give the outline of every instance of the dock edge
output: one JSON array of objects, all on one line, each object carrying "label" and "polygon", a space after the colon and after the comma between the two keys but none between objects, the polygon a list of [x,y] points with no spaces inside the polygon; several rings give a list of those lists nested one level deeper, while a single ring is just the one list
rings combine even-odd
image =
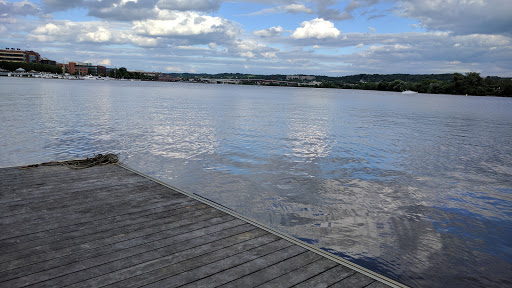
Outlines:
[{"label": "dock edge", "polygon": [[367,276],[379,282],[395,288],[409,288],[409,286],[403,284],[353,263],[342,258],[327,252],[317,247],[311,245],[291,236],[278,231],[254,220],[240,214],[228,208],[213,201],[196,194],[185,191],[173,186],[158,179],[136,170],[122,163],[115,164],[116,165],[168,188],[185,195],[221,211],[255,226],[259,228],[284,239],[317,254]]}]

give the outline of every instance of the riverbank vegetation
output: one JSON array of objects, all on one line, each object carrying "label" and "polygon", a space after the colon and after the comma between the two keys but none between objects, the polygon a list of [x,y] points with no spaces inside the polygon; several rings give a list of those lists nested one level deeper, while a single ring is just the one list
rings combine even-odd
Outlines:
[{"label": "riverbank vegetation", "polygon": [[[481,77],[479,73],[473,72],[463,74],[459,73],[447,74],[362,74],[336,77],[322,76],[314,76],[314,80],[287,79],[287,75],[261,75],[234,73],[207,74],[203,73],[168,73],[163,75],[175,77],[182,80],[198,80],[202,78],[219,79],[238,79],[241,85],[251,85],[262,84],[255,79],[263,80],[282,81],[281,83],[268,81],[263,85],[280,86],[294,86],[305,85],[310,87],[323,88],[354,89],[386,91],[394,91],[399,92],[407,90],[415,91],[420,93],[439,94],[512,97],[512,78],[506,78],[494,76]],[[26,71],[34,71],[62,74],[62,69],[56,66],[32,63],[0,61],[0,69],[12,71],[22,67]],[[128,71],[125,67],[117,69],[110,69],[106,76],[119,79],[138,79],[148,81],[158,80],[158,76]]]},{"label": "riverbank vegetation", "polygon": [[202,78],[221,79],[239,79],[241,85],[256,85],[255,79],[281,81],[285,81],[288,83],[269,83],[264,85],[276,86],[289,85],[290,82],[296,82],[298,87],[299,84],[307,84],[312,87],[325,88],[356,89],[368,90],[391,91],[401,92],[407,90],[417,91],[421,93],[440,94],[470,95],[481,96],[493,96],[512,97],[512,79],[494,76],[481,77],[479,73],[473,72],[463,74],[459,73],[439,74],[389,74],[385,75],[377,74],[362,74],[336,77],[322,76],[315,76],[315,81],[287,80],[287,75],[259,75],[236,73],[207,74],[201,73],[169,73],[169,75],[183,79],[198,79]]},{"label": "riverbank vegetation", "polygon": [[134,72],[128,71],[125,67],[121,67],[121,68],[110,69],[107,76],[111,78],[120,79],[139,79],[145,81],[149,81],[158,80],[158,76],[153,76],[147,75],[143,73],[138,72]]},{"label": "riverbank vegetation", "polygon": [[57,74],[61,74],[63,69],[59,67],[54,65],[41,64],[37,63],[16,62],[4,61],[0,61],[0,69],[1,69],[13,72],[18,68],[22,68],[26,71],[32,71],[45,72]]},{"label": "riverbank vegetation", "polygon": [[[495,96],[512,97],[512,79],[508,78],[494,77],[489,76],[485,78],[481,77],[478,73],[470,72],[463,75],[460,73],[449,74],[431,75],[433,77],[426,77],[429,75],[409,75],[405,74],[385,75],[379,75],[383,77],[375,75],[368,75],[374,77],[363,78],[358,81],[354,80],[360,77],[354,77],[351,81],[344,81],[341,79],[325,79],[316,87],[329,88],[355,89],[388,91],[394,91],[398,92],[408,90],[416,91],[421,93],[438,94],[472,95],[479,96]],[[398,79],[385,81],[381,79],[393,79],[393,76]],[[420,77],[410,77],[412,76],[422,76]],[[449,75],[452,79],[447,79]]]}]

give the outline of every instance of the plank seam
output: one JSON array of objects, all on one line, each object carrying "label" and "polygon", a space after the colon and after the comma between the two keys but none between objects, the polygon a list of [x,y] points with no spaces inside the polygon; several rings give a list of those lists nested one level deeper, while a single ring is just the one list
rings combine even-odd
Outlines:
[{"label": "plank seam", "polygon": [[[340,266],[346,266],[339,264],[326,270],[316,274],[312,276],[305,279],[299,283],[296,284],[291,287],[295,287],[305,282],[309,281],[309,280],[318,276],[324,273],[328,273],[331,270],[336,268]],[[357,273],[358,272],[352,269],[352,273],[351,273],[342,279],[339,281],[341,281]]]},{"label": "plank seam", "polygon": [[[205,264],[194,268],[190,270],[186,271],[173,275],[159,279],[150,283],[145,284],[144,286],[153,284],[175,276],[187,273],[191,271],[199,269],[202,267],[210,265],[224,260],[250,251],[267,245],[271,243],[267,243],[267,244],[249,249],[250,250],[241,251],[233,255],[211,262]],[[179,287],[190,284],[219,273],[226,271],[230,269],[247,263],[263,257],[274,253],[288,248],[294,246],[290,244],[290,245],[269,252],[265,254],[262,254],[255,258],[251,259],[239,264],[222,270],[217,272],[200,278],[190,282],[188,282],[176,287]],[[276,241],[270,242],[272,243],[278,241],[285,239],[277,239]]]},{"label": "plank seam", "polygon": [[[261,268],[250,273],[245,275],[241,275],[241,276],[235,279],[230,280],[230,281],[217,286],[215,287],[220,287],[228,284],[251,275],[272,267],[290,259],[301,255],[310,251],[307,250],[300,253],[281,260],[280,261],[268,266],[264,267]],[[320,260],[321,259],[317,259],[310,262],[307,262],[303,265],[297,268],[279,275],[259,285],[263,285],[263,284],[279,277],[286,274],[301,268],[304,266]],[[249,262],[246,262],[227,269],[228,270],[247,263]],[[248,261],[250,262],[256,260],[255,258],[254,260]],[[222,272],[219,272],[212,275],[214,275]]]},{"label": "plank seam", "polygon": [[[305,264],[292,270],[282,274],[278,276],[268,280],[256,286],[257,287],[259,287],[266,284],[267,283],[279,278],[285,275],[292,273],[305,267],[306,266],[313,264],[326,258],[321,258]],[[324,272],[334,267],[329,268],[329,269],[319,272],[316,274],[308,278],[308,279]],[[335,267],[340,264],[335,263],[337,264]],[[303,282],[302,280],[301,282]]]},{"label": "plank seam", "polygon": [[[132,257],[165,248],[171,246],[175,246],[181,243],[212,234],[226,230],[232,229],[244,225],[248,225],[248,223],[244,223],[239,225],[234,226],[227,229],[224,229],[195,237],[166,245],[161,247],[156,248],[117,259],[108,261],[82,269],[66,273],[40,281],[27,284],[32,285],[42,283],[83,271],[114,262],[119,261],[126,258]],[[109,253],[99,255],[91,258],[87,258],[78,262],[71,262],[74,263],[79,263],[79,262],[110,254],[117,253],[120,251],[130,249],[148,244],[157,241],[171,238],[179,236],[184,234],[179,234],[149,242],[144,243],[130,247],[118,250],[113,251]],[[66,264],[57,266],[25,275],[16,277],[6,280],[0,281],[0,283],[13,281],[14,280],[32,275],[65,266],[70,264]],[[190,231],[186,233],[188,233],[208,228],[209,227],[205,227]],[[255,229],[251,229],[250,231]]]},{"label": "plank seam", "polygon": [[[96,222],[97,221],[105,221],[103,220],[114,218],[126,216],[132,214],[159,209],[170,206],[176,205],[180,205],[180,203],[175,203],[166,205],[157,206],[153,208],[136,211],[103,218],[99,218],[85,222],[83,222],[62,226],[57,227],[46,230],[38,231],[31,233],[24,234],[8,238],[1,239],[0,242],[20,237],[24,237],[35,234],[42,233],[51,233],[50,236],[43,237],[36,239],[31,240],[26,242],[38,241],[39,240],[44,239],[55,236],[57,234],[65,234],[83,230],[89,228],[82,228],[70,231],[63,233],[55,230],[69,227]],[[163,212],[157,212],[146,214],[139,216],[129,216],[123,220],[127,220],[139,217],[144,217],[155,214],[162,213]],[[17,243],[6,245],[4,246],[0,245],[0,248],[9,247],[7,246],[17,245]],[[102,224],[98,226],[104,226],[109,224]],[[146,222],[146,221],[136,223],[136,224]],[[119,227],[124,227],[123,225]],[[196,201],[198,200],[192,199]],[[186,197],[183,198],[186,199]]]},{"label": "plank seam", "polygon": [[[169,265],[165,265],[151,270],[149,270],[137,275],[119,280],[102,286],[114,285],[114,284],[128,280],[145,274],[150,273],[156,270],[162,269],[166,267],[179,264],[186,261],[189,261],[195,258],[201,257],[205,255],[225,249],[250,241],[263,237],[270,234],[264,230],[265,234],[259,235],[255,237],[231,244],[230,245],[213,250],[209,250],[205,251],[201,254],[173,263]],[[136,266],[159,259],[169,257],[173,255],[191,250],[195,250],[199,247],[209,245],[216,242],[223,241],[228,238],[234,237],[245,233],[253,231],[259,229],[256,227],[253,229],[233,235],[229,235],[219,239],[217,239],[194,246],[188,248],[184,250],[155,259],[140,263],[117,270],[101,275],[82,281],[80,282],[84,282],[92,279],[97,278],[124,270],[129,269]],[[270,243],[280,240],[276,239],[269,242]]]},{"label": "plank seam", "polygon": [[[132,241],[136,239],[156,234],[163,232],[181,228],[192,225],[197,225],[197,223],[209,221],[210,220],[216,218],[217,217],[206,219],[199,222],[179,226],[168,229],[155,232],[135,237],[124,239],[117,239],[120,241],[108,243],[100,246],[74,251],[73,254],[82,253],[92,250],[99,249],[127,241]],[[51,255],[61,250],[68,249],[74,247],[79,247],[86,244],[93,242],[100,241],[104,241],[107,239],[114,238],[118,235],[110,236],[104,238],[100,238],[90,241],[62,247],[58,250],[47,251],[42,253],[35,254],[31,254],[27,256],[13,259],[7,260],[1,263],[0,264],[8,263],[14,261],[21,261],[24,259],[29,258],[33,256],[41,256],[47,254]],[[34,265],[40,263],[51,261],[61,258],[69,257],[69,255],[63,255],[57,257],[41,260],[37,262],[32,262],[28,264],[5,270],[0,271],[1,272],[6,272],[10,270],[19,269],[28,266]],[[223,222],[215,223],[215,225],[225,224],[225,223],[236,220],[240,220],[235,218],[236,219],[222,219]],[[100,254],[93,257],[82,259],[81,261],[97,257],[103,255],[110,254],[106,253],[104,254]],[[157,241],[168,238],[167,237],[148,242],[145,243],[149,243]],[[131,246],[124,249],[128,249],[137,246]],[[49,269],[52,269],[60,266],[56,266]],[[201,229],[208,228],[206,227],[200,228]],[[178,236],[176,235],[170,236],[171,237]],[[172,223],[171,221],[166,223]],[[229,215],[223,215],[226,216],[231,216]],[[155,225],[155,227],[160,225]],[[221,217],[219,214],[219,218]],[[37,248],[38,246],[34,247]]]}]

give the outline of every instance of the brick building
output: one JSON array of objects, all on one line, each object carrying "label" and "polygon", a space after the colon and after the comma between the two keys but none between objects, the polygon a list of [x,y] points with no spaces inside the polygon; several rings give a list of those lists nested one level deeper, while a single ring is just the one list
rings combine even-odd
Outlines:
[{"label": "brick building", "polygon": [[3,50],[0,50],[0,61],[13,61],[18,62],[35,63],[39,63],[40,61],[40,54],[36,52],[32,51],[29,51],[21,50],[18,48],[7,48]]}]

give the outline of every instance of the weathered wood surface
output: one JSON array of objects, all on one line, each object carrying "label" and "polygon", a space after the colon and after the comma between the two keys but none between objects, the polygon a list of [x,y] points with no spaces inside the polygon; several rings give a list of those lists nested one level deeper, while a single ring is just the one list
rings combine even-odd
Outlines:
[{"label": "weathered wood surface", "polygon": [[0,287],[104,287],[176,287],[180,286],[191,287],[328,287],[387,287],[382,283],[259,228],[253,225],[116,165],[74,170],[61,166],[48,166],[25,169],[14,167],[0,169]]}]

